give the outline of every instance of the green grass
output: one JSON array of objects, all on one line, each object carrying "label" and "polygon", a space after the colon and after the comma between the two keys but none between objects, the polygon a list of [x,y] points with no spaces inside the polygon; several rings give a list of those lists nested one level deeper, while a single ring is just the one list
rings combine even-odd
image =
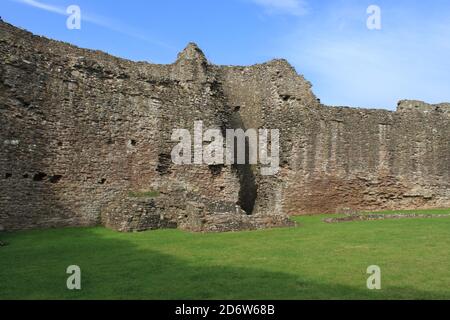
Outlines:
[{"label": "green grass", "polygon": [[[322,222],[324,215],[293,218],[300,224],[297,228],[277,229],[248,232],[213,234],[190,233],[177,230],[162,230],[139,233],[120,233],[102,228],[75,228],[27,231],[0,235],[0,240],[8,243],[7,247],[0,247],[0,299],[205,299],[450,299],[450,218],[368,221],[328,224]],[[74,264],[80,266],[82,271],[82,291],[70,291],[66,289],[66,267]],[[380,266],[382,271],[382,290],[374,291],[366,289],[367,267],[374,264]]]},{"label": "green grass", "polygon": [[159,196],[161,192],[157,191],[130,191],[128,194],[129,197],[138,198],[155,198]]}]

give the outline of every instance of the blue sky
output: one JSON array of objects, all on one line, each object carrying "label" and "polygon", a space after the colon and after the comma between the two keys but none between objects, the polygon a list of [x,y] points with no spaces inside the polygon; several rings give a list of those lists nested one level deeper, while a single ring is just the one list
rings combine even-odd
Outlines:
[{"label": "blue sky", "polygon": [[[156,63],[171,63],[188,42],[194,41],[202,48],[210,61],[217,64],[248,65],[267,61],[273,58],[285,58],[312,83],[315,94],[326,104],[395,109],[397,101],[404,98],[424,100],[433,103],[450,101],[450,0],[418,1],[412,0],[267,0],[130,0],[0,0],[0,15],[6,21],[40,35],[69,42],[82,47],[102,50],[115,55],[133,60],[143,60]],[[80,6],[83,21],[81,30],[70,30],[66,28],[67,16],[63,13],[70,4]],[[370,30],[366,27],[367,7],[374,4],[381,8],[382,30]]]}]

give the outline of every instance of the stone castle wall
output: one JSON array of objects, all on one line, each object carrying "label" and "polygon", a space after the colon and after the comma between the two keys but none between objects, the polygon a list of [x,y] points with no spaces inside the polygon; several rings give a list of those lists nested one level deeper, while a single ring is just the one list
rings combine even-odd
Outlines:
[{"label": "stone castle wall", "polygon": [[[399,209],[450,206],[449,177],[450,161],[450,106],[445,104],[431,106],[417,101],[401,101],[397,112],[329,107],[322,105],[311,91],[311,85],[284,60],[274,60],[265,64],[246,67],[215,66],[209,63],[196,45],[190,44],[170,66],[123,60],[101,52],[81,49],[67,44],[36,36],[0,21],[0,229],[11,230],[44,227],[103,225],[122,231],[142,230],[164,227],[176,227],[196,231],[224,231],[290,225],[287,215],[332,212],[348,206],[357,210]],[[228,128],[267,128],[280,129],[281,171],[275,176],[261,176],[259,166],[241,165],[204,165],[178,166],[172,163],[170,153],[175,143],[170,139],[173,128],[193,129],[194,120],[203,120],[205,127]]]}]

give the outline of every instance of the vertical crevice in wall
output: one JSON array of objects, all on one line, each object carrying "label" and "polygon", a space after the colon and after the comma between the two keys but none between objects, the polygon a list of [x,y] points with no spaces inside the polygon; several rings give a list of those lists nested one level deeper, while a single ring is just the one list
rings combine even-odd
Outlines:
[{"label": "vertical crevice in wall", "polygon": [[238,204],[248,215],[252,214],[254,209],[257,196],[257,187],[254,175],[249,164],[243,165],[234,165],[238,175],[240,184],[239,196],[239,200]]},{"label": "vertical crevice in wall", "polygon": [[[239,200],[238,203],[241,207],[248,215],[252,214],[255,206],[257,195],[258,188],[257,187],[255,176],[253,172],[252,166],[249,162],[250,147],[248,138],[246,138],[245,149],[245,164],[237,164],[237,139],[235,139],[234,158],[234,163],[235,163],[232,167],[235,171],[239,179],[240,188],[238,196]],[[231,116],[230,123],[232,129],[241,129],[245,131],[248,129],[245,126],[239,113],[239,109],[235,109]]]}]

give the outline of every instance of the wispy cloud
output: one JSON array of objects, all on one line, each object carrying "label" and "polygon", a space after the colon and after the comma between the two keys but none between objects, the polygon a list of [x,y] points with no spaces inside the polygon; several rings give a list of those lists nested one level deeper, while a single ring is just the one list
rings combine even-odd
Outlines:
[{"label": "wispy cloud", "polygon": [[[443,19],[426,19],[426,13],[409,10],[393,16],[385,13],[382,31],[369,31],[366,27],[365,6],[347,8],[343,11],[338,8],[328,11],[323,10],[320,17],[315,17],[306,23],[301,22],[297,27],[280,40],[277,49],[278,55],[286,57],[314,84],[314,91],[325,104],[367,107],[382,107],[394,110],[398,99],[416,99],[434,103],[450,101],[448,70],[450,70],[450,62],[447,58],[450,54],[450,28],[444,22],[449,15],[444,12],[439,14]],[[417,25],[417,21],[424,22]]]},{"label": "wispy cloud", "polygon": [[[166,48],[167,49],[174,50],[174,48],[166,43],[147,36],[137,30],[128,26],[126,26],[119,22],[101,16],[85,13],[82,9],[81,20],[110,30],[151,44]],[[70,15],[66,12],[66,8],[45,3],[40,1],[34,0],[12,0],[15,2],[30,6],[31,7],[49,12],[65,16]]]},{"label": "wispy cloud", "polygon": [[304,15],[308,13],[308,8],[306,0],[249,0],[252,2],[263,7],[267,13],[272,14],[287,14],[291,15],[300,16]]},{"label": "wispy cloud", "polygon": [[30,0],[15,0],[13,1],[25,4],[26,4],[35,8],[41,9],[46,11],[63,15],[66,15],[66,10],[64,10],[64,8],[51,5],[39,2],[40,1]]}]

